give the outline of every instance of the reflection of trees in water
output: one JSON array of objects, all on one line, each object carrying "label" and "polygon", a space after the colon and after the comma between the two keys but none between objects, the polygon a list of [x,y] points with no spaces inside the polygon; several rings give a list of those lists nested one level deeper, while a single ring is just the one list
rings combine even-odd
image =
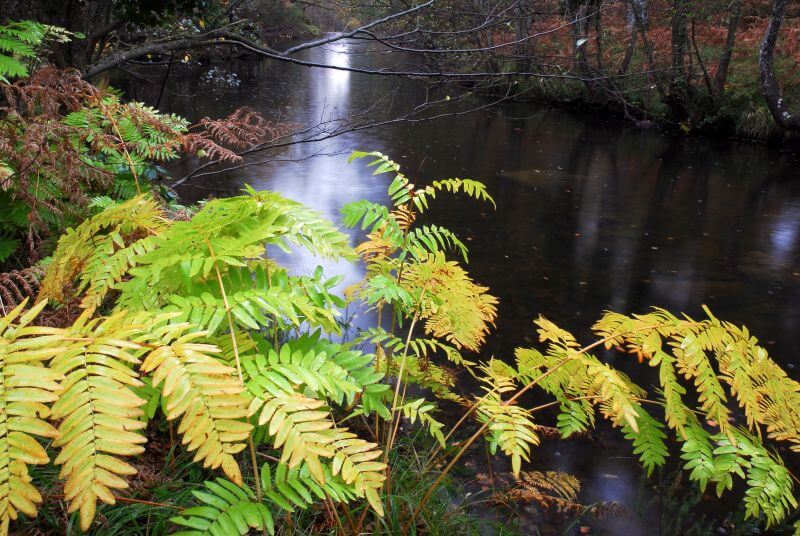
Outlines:
[{"label": "reflection of trees in water", "polygon": [[[709,302],[720,316],[747,323],[766,339],[778,341],[775,351],[787,351],[789,336],[800,324],[790,298],[797,298],[797,278],[791,270],[799,265],[797,237],[792,233],[797,215],[790,209],[800,187],[781,180],[794,165],[793,155],[746,144],[732,146],[602,123],[594,116],[579,116],[522,104],[503,109],[348,134],[338,140],[335,147],[382,150],[398,160],[409,174],[423,181],[442,176],[466,176],[487,181],[498,202],[498,211],[438,203],[454,229],[470,239],[475,276],[501,296],[503,311],[496,340],[498,350],[510,352],[523,334],[531,332],[529,321],[541,311],[574,329],[586,329],[582,318],[608,308],[635,311],[653,305],[696,311],[700,303]],[[166,109],[194,117],[224,113],[228,107],[244,105],[300,123],[314,120],[326,106],[360,108],[385,98],[398,111],[425,97],[419,86],[352,74],[339,85],[328,72],[263,62],[243,62],[230,64],[248,88],[202,90],[202,70],[177,70],[165,97]],[[193,180],[198,196],[247,183],[290,189],[293,194],[336,216],[336,204],[374,191],[376,180],[344,164],[344,157],[275,163]],[[157,96],[158,85],[134,84],[145,102]],[[296,157],[315,151],[314,147],[292,149],[290,156]],[[355,54],[346,60],[360,64],[374,60]],[[313,53],[338,56],[336,49],[320,49]]]},{"label": "reflection of trees in water", "polygon": [[[506,156],[500,163],[504,178],[493,186],[501,213],[497,215],[503,236],[495,245],[482,242],[473,246],[473,262],[484,263],[484,258],[501,259],[502,266],[491,268],[494,288],[502,287],[513,319],[501,319],[501,334],[496,338],[502,347],[513,345],[504,341],[528,327],[529,318],[542,311],[581,329],[581,315],[607,308],[636,311],[653,304],[694,313],[707,301],[724,317],[751,323],[757,334],[782,342],[774,350],[788,352],[790,331],[798,325],[791,299],[796,297],[796,282],[788,267],[797,266],[798,244],[793,230],[799,221],[789,199],[796,189],[777,180],[791,163],[789,155],[770,163],[771,154],[763,148],[728,155],[714,145],[655,133],[634,133],[615,138],[608,128],[578,128],[554,114],[542,121],[540,117],[526,125],[523,137],[509,127],[504,134],[493,133],[491,147],[503,147]],[[783,290],[769,294],[769,286],[778,284]]]}]

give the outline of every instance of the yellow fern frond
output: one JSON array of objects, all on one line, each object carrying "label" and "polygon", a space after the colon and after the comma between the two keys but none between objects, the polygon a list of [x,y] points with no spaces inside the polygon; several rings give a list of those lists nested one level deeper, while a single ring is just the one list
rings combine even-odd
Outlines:
[{"label": "yellow fern frond", "polygon": [[152,383],[154,387],[162,385],[162,395],[166,401],[166,418],[172,420],[182,416],[178,431],[183,437],[182,441],[190,452],[195,452],[194,461],[202,461],[205,467],[221,468],[229,479],[238,484],[242,483],[241,471],[233,455],[246,448],[244,442],[253,426],[240,420],[247,416],[247,399],[242,396],[244,388],[236,375],[236,370],[215,358],[218,348],[212,345],[191,342],[205,335],[201,333],[187,333],[188,325],[173,326],[159,346],[146,356],[141,366],[143,372],[152,373]]},{"label": "yellow fern frond", "polygon": [[[111,255],[115,250],[114,240],[119,248],[124,246],[123,238],[137,234],[144,235],[157,234],[168,226],[161,208],[151,197],[141,195],[109,208],[82,223],[74,229],[70,229],[60,238],[37,298],[37,302],[48,299],[64,303],[69,297],[65,291],[73,288],[78,276],[93,256],[97,257],[96,262],[102,262],[104,254]],[[97,240],[102,240],[105,247],[97,248]]]},{"label": "yellow fern frond", "polygon": [[123,313],[108,318],[90,320],[91,311],[86,311],[69,330],[70,337],[62,351],[51,360],[51,368],[65,377],[61,384],[63,392],[52,408],[51,418],[61,420],[59,427],[60,436],[52,445],[61,449],[54,463],[62,465],[60,476],[66,479],[64,494],[69,504],[68,512],[80,511],[80,521],[83,531],[88,529],[95,515],[97,499],[112,505],[115,501],[112,490],[128,488],[124,476],[135,474],[136,470],[118,457],[141,454],[146,437],[136,432],[146,426],[139,418],[143,413],[140,407],[145,403],[130,388],[141,384],[132,366],[138,364],[136,353],[140,346],[130,340],[140,329],[127,321]]},{"label": "yellow fern frond", "polygon": [[544,472],[536,471],[530,472],[522,472],[519,478],[518,489],[546,494],[571,501],[576,501],[581,488],[581,484],[579,479],[573,475],[567,473],[556,471],[548,471]]},{"label": "yellow fern frond", "polygon": [[60,350],[52,342],[63,335],[59,329],[28,326],[29,322],[42,310],[44,302],[23,315],[24,302],[0,319],[0,534],[5,535],[9,533],[9,521],[17,519],[19,511],[32,518],[37,512],[37,504],[43,500],[38,490],[32,485],[27,466],[46,464],[50,458],[34,436],[51,439],[59,438],[59,432],[43,419],[49,416],[50,411],[47,404],[56,401],[61,388],[58,382],[64,378],[61,374],[42,365],[47,360]]},{"label": "yellow fern frond", "polygon": [[393,216],[399,228],[404,231],[408,230],[414,222],[416,218],[416,213],[406,204],[395,207],[391,212],[392,217]]},{"label": "yellow fern frond", "polygon": [[420,316],[426,320],[425,330],[428,334],[445,340],[460,348],[476,351],[482,346],[497,315],[497,299],[487,293],[487,288],[475,284],[457,262],[447,260],[442,252],[429,255],[426,261],[411,264],[403,274],[403,284],[410,289],[423,289],[424,294]]},{"label": "yellow fern frond", "polygon": [[260,426],[268,425],[268,434],[274,437],[274,446],[277,450],[283,447],[281,461],[291,469],[305,460],[313,477],[320,483],[325,483],[324,472],[319,460],[319,456],[331,458],[336,453],[328,446],[337,436],[330,433],[334,425],[326,409],[324,401],[306,397],[297,393],[288,393],[266,399],[254,397],[250,403],[249,414],[258,416],[258,422]]},{"label": "yellow fern frond", "polygon": [[354,251],[366,262],[374,261],[378,259],[382,259],[388,257],[391,253],[395,251],[396,247],[393,243],[385,239],[381,231],[376,231],[367,235],[367,240],[358,245]]},{"label": "yellow fern frond", "polygon": [[628,316],[616,313],[607,313],[594,327],[596,332],[609,340],[609,344],[622,347],[659,368],[666,409],[667,423],[685,438],[685,425],[690,419],[687,408],[681,397],[687,390],[678,382],[678,374],[691,381],[696,390],[705,419],[714,424],[735,443],[735,431],[729,423],[730,416],[724,384],[728,384],[731,393],[743,409],[750,429],[755,430],[763,424],[769,437],[790,443],[793,450],[800,451],[800,416],[796,410],[800,403],[800,383],[793,380],[769,357],[767,352],[747,330],[719,320],[706,308],[707,319],[678,318],[660,308],[643,315]]},{"label": "yellow fern frond", "polygon": [[361,439],[346,429],[341,429],[335,442],[331,445],[335,452],[332,464],[333,475],[341,474],[345,483],[353,485],[356,494],[365,497],[379,516],[383,516],[384,512],[379,493],[386,478],[386,464],[373,460],[382,455],[382,451],[378,449],[376,444]]},{"label": "yellow fern frond", "polygon": [[333,477],[340,474],[344,482],[353,486],[356,494],[367,499],[375,510],[382,516],[383,511],[378,492],[385,480],[386,464],[374,461],[384,453],[375,444],[360,439],[346,428],[335,428],[324,401],[310,398],[297,393],[283,393],[277,396],[254,397],[250,404],[249,414],[258,416],[259,425],[268,427],[268,432],[273,438],[275,448],[282,448],[281,462],[287,462],[290,469],[305,461],[312,477],[321,484],[325,484],[325,472],[321,459],[328,459],[331,464]]}]

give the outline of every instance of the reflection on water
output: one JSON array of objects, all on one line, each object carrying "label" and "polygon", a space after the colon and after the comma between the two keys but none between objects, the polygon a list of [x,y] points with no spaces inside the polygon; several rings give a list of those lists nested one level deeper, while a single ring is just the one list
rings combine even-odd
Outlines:
[{"label": "reflection on water", "polygon": [[[453,175],[485,180],[497,203],[497,210],[465,200],[435,200],[434,217],[457,232],[471,248],[470,273],[500,297],[500,320],[485,354],[510,357],[515,347],[533,342],[532,319],[541,313],[585,337],[592,322],[606,309],[628,312],[642,311],[652,305],[697,315],[705,302],[721,318],[748,324],[775,358],[797,379],[795,334],[800,330],[800,171],[797,155],[760,146],[685,138],[656,131],[643,131],[547,109],[521,105],[500,110],[346,134],[322,146],[296,145],[283,150],[277,161],[221,174],[197,177],[179,189],[186,200],[233,193],[245,183],[275,190],[314,207],[335,221],[343,204],[363,197],[384,203],[387,177],[372,177],[364,165],[346,163],[346,154],[306,159],[317,151],[375,149],[389,154],[422,182]],[[288,122],[309,125],[332,116],[343,116],[388,98],[401,110],[419,98],[420,90],[396,80],[264,62],[241,62],[230,65],[242,79],[241,87],[208,89],[196,78],[182,76],[171,81],[164,108],[197,119],[205,115],[220,116],[243,104]],[[586,501],[617,499],[635,505],[639,478],[628,448],[617,443],[584,445],[567,442],[539,451],[541,466],[576,471],[586,480]],[[356,55],[346,44],[307,52],[310,59],[338,65],[380,64],[381,58]],[[362,276],[358,269],[345,265],[327,265],[326,273],[345,273],[350,283]],[[132,89],[134,96],[152,103],[158,88],[136,84]],[[297,253],[285,261],[298,270],[311,271],[311,259]],[[650,372],[617,359],[615,364],[645,382]],[[641,530],[629,525],[626,534]]]}]

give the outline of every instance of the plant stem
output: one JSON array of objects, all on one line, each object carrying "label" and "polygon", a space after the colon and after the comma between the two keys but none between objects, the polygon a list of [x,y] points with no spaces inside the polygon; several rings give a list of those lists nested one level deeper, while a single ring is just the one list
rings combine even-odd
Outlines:
[{"label": "plant stem", "polygon": [[137,194],[142,194],[137,172],[136,171],[135,166],[125,144],[122,134],[116,122],[102,101],[102,97],[96,95],[97,102],[101,108],[105,117],[106,117],[111,124],[113,129],[121,144],[123,155],[130,169],[133,176],[137,192]]},{"label": "plant stem", "polygon": [[[405,534],[410,524],[418,515],[446,476],[474,442],[483,435],[494,419],[490,416],[482,425],[461,447],[451,461],[440,474],[425,494],[401,532]],[[622,334],[615,334],[594,342],[569,355],[532,380],[501,405],[507,406],[519,399],[522,395],[570,361],[609,341],[619,338]],[[632,330],[628,333],[656,328],[657,326],[646,326]]]},{"label": "plant stem", "polygon": [[[238,348],[238,344],[230,306],[225,289],[219,268],[216,263],[216,259],[213,248],[209,240],[205,240],[209,249],[209,253],[213,261],[218,283],[226,312],[235,360],[238,377],[241,385],[244,387],[243,376]],[[259,503],[263,500],[263,496],[257,462],[256,449],[252,437],[252,433],[248,437],[248,443],[251,459],[253,475],[256,489],[256,493]]]}]

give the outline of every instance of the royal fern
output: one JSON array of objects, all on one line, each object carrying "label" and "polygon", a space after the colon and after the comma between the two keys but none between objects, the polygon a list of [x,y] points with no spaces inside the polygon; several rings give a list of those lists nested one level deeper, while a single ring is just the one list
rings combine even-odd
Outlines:
[{"label": "royal fern", "polygon": [[[112,503],[135,470],[129,458],[143,451],[145,423],[163,413],[196,461],[226,474],[194,494],[201,504],[173,518],[191,534],[245,534],[252,529],[274,531],[273,506],[291,512],[324,500],[327,505],[364,499],[379,517],[383,514],[388,475],[401,420],[423,427],[440,443],[434,452],[453,453],[432,396],[457,402],[479,422],[479,429],[463,448],[484,435],[492,452],[503,452],[522,481],[512,495],[583,512],[577,500],[578,483],[563,477],[522,472],[542,437],[554,437],[520,396],[534,386],[553,396],[559,409],[556,435],[582,435],[603,418],[621,430],[648,473],[667,462],[671,437],[678,441],[685,470],[703,488],[712,483],[719,494],[733,487],[736,477],[744,479],[746,513],[776,525],[797,507],[791,476],[778,456],[766,448],[762,436],[800,448],[796,410],[800,388],[769,357],[747,330],[715,319],[678,318],[660,310],[639,317],[607,313],[593,328],[601,340],[585,348],[568,332],[541,317],[536,323],[542,348],[517,349],[515,363],[469,357],[483,346],[497,316],[497,301],[447,254],[458,253],[466,262],[467,248],[452,232],[434,225],[415,225],[439,193],[461,194],[491,202],[484,186],[474,181],[453,178],[417,187],[389,158],[372,153],[376,173],[393,172],[388,191],[392,208],[361,202],[344,209],[345,224],[367,231],[366,241],[352,250],[345,235],[310,209],[270,192],[246,191],[245,195],[206,202],[194,213],[174,213],[149,194],[121,202],[97,200],[98,213],[62,238],[43,282],[37,305],[27,313],[20,306],[0,319],[1,396],[0,437],[0,536],[20,512],[33,516],[42,496],[32,485],[27,467],[49,461],[38,439],[53,441],[69,511],[78,511],[82,528],[89,528],[99,502]],[[375,309],[383,327],[364,330],[349,342],[341,342],[340,308],[347,304],[333,291],[341,280],[316,269],[312,275],[292,275],[269,256],[273,248],[301,247],[320,257],[352,260],[354,251],[366,264],[366,278],[348,292]],[[658,371],[656,399],[593,351],[603,346],[634,354]],[[37,327],[32,322],[50,298],[66,305],[79,298],[83,315],[65,329]],[[471,396],[454,394],[459,367],[483,383],[483,391]],[[252,469],[260,451],[277,464],[264,466],[255,478],[240,472],[240,453],[250,446],[247,463]],[[729,422],[736,400],[748,419],[742,429]],[[118,123],[122,136],[136,136],[137,124]],[[109,128],[100,116],[71,118]],[[168,144],[167,133],[148,133],[160,145]],[[254,494],[244,484],[258,484]]]},{"label": "royal fern", "polygon": [[52,445],[61,449],[54,463],[62,465],[60,476],[66,480],[64,494],[70,505],[68,511],[80,511],[81,528],[86,531],[94,518],[98,499],[109,504],[115,504],[113,490],[129,487],[123,476],[135,474],[137,470],[119,458],[137,455],[143,452],[146,439],[140,432],[145,424],[139,419],[143,414],[141,407],[145,401],[137,396],[131,388],[141,385],[135,368],[139,363],[137,352],[141,347],[132,340],[142,328],[131,323],[123,312],[107,318],[92,318],[88,310],[70,328],[66,340],[70,340],[51,361],[50,368],[64,376],[58,401],[52,405],[51,418],[60,421],[58,438]]},{"label": "royal fern", "polygon": [[182,510],[181,515],[171,518],[175,524],[192,529],[175,532],[176,536],[200,536],[206,534],[231,536],[248,534],[250,529],[267,530],[271,535],[275,532],[272,514],[267,506],[257,501],[254,493],[247,486],[239,486],[220,478],[213,481],[204,482],[205,490],[192,492],[201,505]]},{"label": "royal fern", "polygon": [[[765,517],[768,526],[781,521],[798,506],[793,494],[794,484],[781,460],[765,448],[759,437],[762,426],[771,439],[786,441],[796,450],[798,442],[797,421],[789,407],[797,407],[800,385],[790,379],[768,356],[746,330],[718,320],[707,310],[708,319],[678,318],[661,309],[648,314],[629,316],[609,312],[594,326],[602,344],[608,349],[617,347],[658,368],[664,420],[680,443],[685,468],[702,489],[715,482],[718,495],[733,487],[733,478],[736,474],[746,482],[745,503],[747,517]],[[622,428],[648,472],[665,463],[668,455],[664,425],[644,410],[641,402],[647,394],[624,375],[590,354],[568,333],[545,319],[537,320],[540,341],[549,343],[546,354],[533,349],[517,349],[517,373],[523,381],[534,382],[560,401],[559,427],[565,435],[584,429],[593,422],[593,411],[596,406],[605,418]],[[726,405],[729,395],[739,401],[748,418],[748,430],[736,428],[728,422],[730,411]],[[695,408],[684,399],[691,388],[699,401]],[[688,386],[680,382],[681,376],[690,382]],[[727,383],[730,393],[723,388]]]},{"label": "royal fern", "polygon": [[247,415],[247,400],[242,394],[245,389],[236,375],[236,370],[213,356],[219,351],[215,346],[202,343],[205,332],[189,332],[190,325],[172,325],[165,327],[166,332],[161,338],[160,345],[147,355],[141,365],[141,371],[152,374],[152,383],[154,387],[162,386],[162,395],[165,399],[166,419],[171,420],[182,417],[177,432],[183,436],[183,443],[190,452],[195,452],[194,461],[202,461],[204,466],[214,468],[220,467],[235,484],[242,484],[242,475],[234,455],[243,449],[252,426],[240,420]]},{"label": "royal fern", "polygon": [[64,331],[54,328],[36,327],[30,324],[43,307],[44,303],[25,312],[23,303],[0,318],[0,534],[9,534],[9,522],[18,518],[19,512],[32,517],[37,514],[37,506],[42,500],[41,493],[32,485],[27,466],[47,464],[50,458],[35,437],[49,440],[60,438],[60,433],[46,420],[50,415],[49,405],[58,400],[64,375],[46,366],[46,362],[60,351],[58,347],[52,344],[53,339],[63,339]]}]

